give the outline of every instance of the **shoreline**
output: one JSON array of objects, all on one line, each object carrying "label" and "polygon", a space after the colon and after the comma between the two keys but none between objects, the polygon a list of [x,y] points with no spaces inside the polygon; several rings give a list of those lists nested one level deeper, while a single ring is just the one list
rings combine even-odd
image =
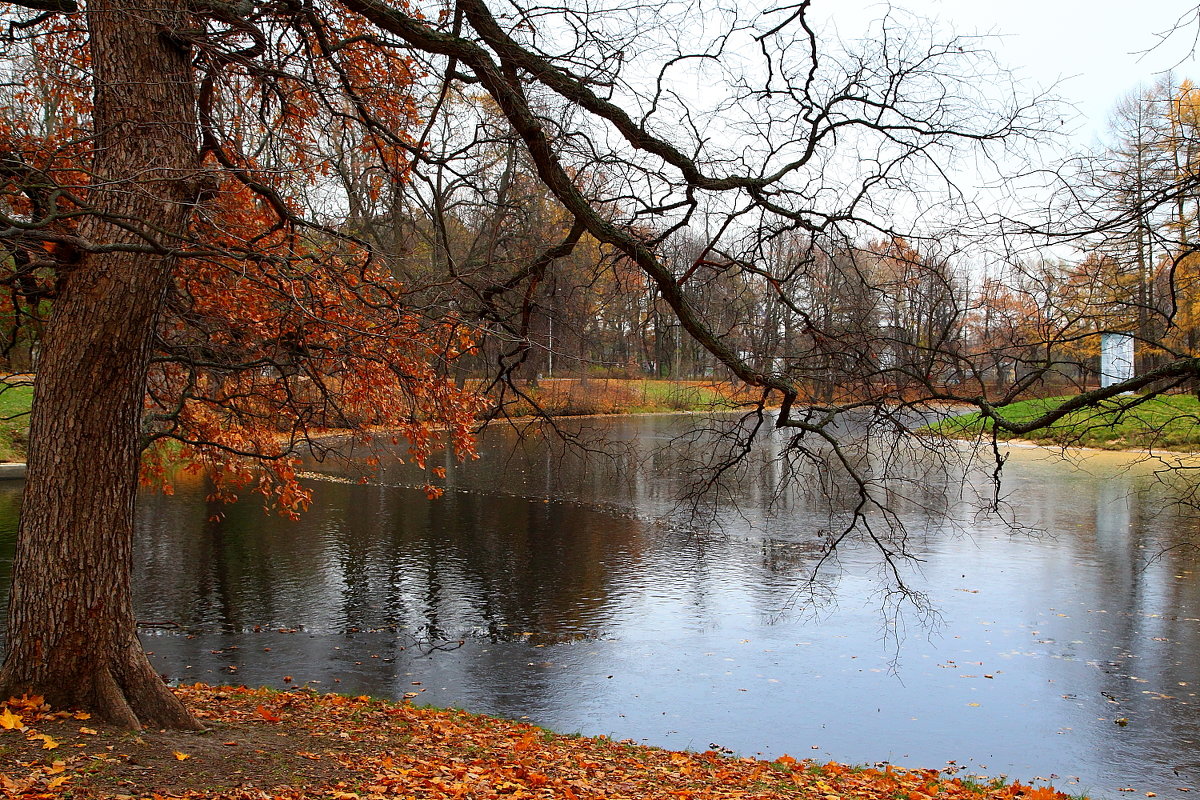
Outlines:
[{"label": "shoreline", "polygon": [[303,687],[288,691],[194,684],[174,689],[207,731],[125,731],[94,720],[88,714],[50,709],[38,698],[11,699],[0,716],[0,745],[7,758],[0,766],[0,791],[15,798],[106,798],[163,797],[214,800],[333,798],[337,800],[398,800],[402,798],[543,798],[547,800],[645,800],[674,797],[696,800],[813,800],[842,797],[870,800],[935,796],[943,800],[1078,800],[1034,778],[1035,784],[1010,783],[950,767],[945,770],[906,768],[885,764],[859,766],[782,756],[770,762],[712,749],[702,752],[671,750],[598,736],[556,733],[526,722],[358,696],[319,694]]},{"label": "shoreline", "polygon": [[[1200,451],[1187,451],[1166,449],[1128,448],[1108,448],[1066,444],[1052,444],[1014,437],[997,441],[997,446],[1008,446],[1029,450],[1041,450],[1070,459],[1075,452],[1082,455],[1123,454],[1149,458],[1184,460],[1200,457]],[[739,413],[740,409],[732,408],[715,408],[700,410],[682,410],[648,411],[553,416],[540,418],[535,416],[514,418],[509,422],[526,421],[537,421],[553,424],[558,420],[603,419],[621,417],[674,416]],[[0,481],[11,480],[23,480],[27,470],[27,461],[0,462]],[[955,436],[932,432],[924,435],[935,435],[952,442],[959,442],[977,449],[991,447],[991,442],[978,437]],[[315,440],[325,440],[357,436],[356,432],[347,430],[328,430],[314,433],[311,438]],[[371,433],[383,437],[393,432],[389,429],[381,429]]]},{"label": "shoreline", "polygon": [[[996,441],[997,446],[1010,446],[1028,450],[1041,450],[1058,454],[1064,457],[1070,457],[1071,452],[1086,455],[1132,455],[1147,458],[1163,458],[1174,457],[1178,460],[1200,458],[1200,451],[1185,451],[1165,449],[1151,449],[1134,447],[1128,448],[1107,448],[1068,444],[1051,444],[1016,437],[1009,439],[1000,439]],[[950,441],[961,442],[977,448],[991,448],[991,442],[977,437],[958,437],[937,433],[933,434]]]}]

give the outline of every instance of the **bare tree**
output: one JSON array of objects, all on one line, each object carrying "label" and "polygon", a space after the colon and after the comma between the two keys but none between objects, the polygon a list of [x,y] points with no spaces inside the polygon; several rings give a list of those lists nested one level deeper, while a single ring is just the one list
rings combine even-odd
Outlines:
[{"label": "bare tree", "polygon": [[[788,458],[850,477],[843,526],[828,544],[863,535],[891,562],[906,552],[902,529],[882,487],[891,459],[846,445],[844,420],[894,439],[914,423],[907,411],[930,401],[970,401],[1012,433],[1046,424],[1073,403],[1023,427],[1010,422],[975,389],[958,389],[943,378],[961,362],[959,292],[947,263],[919,259],[920,280],[903,315],[867,244],[901,239],[924,255],[948,232],[976,227],[980,215],[956,177],[968,165],[1004,165],[1023,142],[1050,135],[1038,102],[988,88],[1006,80],[978,39],[936,36],[928,27],[890,11],[863,41],[846,45],[816,29],[808,0],[760,11],[654,4],[490,6],[479,0],[426,8],[375,0],[261,3],[151,0],[137,7],[96,0],[79,11],[71,0],[26,0],[8,28],[13,39],[45,33],[65,19],[91,56],[79,75],[92,92],[85,180],[69,185],[69,170],[41,171],[20,158],[3,161],[10,202],[0,234],[20,274],[36,263],[55,284],[34,406],[28,483],[19,539],[0,692],[37,691],[56,703],[83,704],[126,726],[195,724],[156,679],[137,643],[127,587],[140,436],[177,430],[170,394],[209,400],[207,377],[262,366],[287,396],[269,411],[345,417],[339,391],[371,392],[355,382],[351,356],[326,337],[313,341],[302,334],[318,307],[350,336],[376,336],[374,324],[336,321],[340,308],[401,309],[419,295],[442,326],[468,296],[475,315],[504,329],[514,347],[499,357],[502,371],[529,353],[534,290],[589,237],[607,256],[644,274],[657,306],[726,373],[759,391],[756,402],[711,463],[710,486],[738,464],[758,432],[770,425],[789,431]],[[271,337],[268,361],[252,358],[250,336],[227,334],[217,355],[168,327],[197,307],[180,287],[213,262],[247,272],[265,263],[307,278],[328,271],[338,290],[303,298],[270,280],[272,302],[302,321]],[[246,195],[259,214],[257,228],[243,231],[207,209],[215,184]],[[422,379],[399,421],[424,442],[415,420],[454,398],[442,384]],[[154,414],[142,415],[156,338],[183,376],[151,396]],[[1076,407],[1197,370],[1188,359],[1113,389],[1079,396]],[[492,105],[504,121],[451,131],[444,125],[457,102]],[[523,229],[514,219],[543,212],[563,215],[519,245],[479,232]],[[401,291],[368,267],[389,253],[394,271],[426,285]],[[518,163],[526,164],[543,187],[520,192]],[[329,127],[325,136],[292,136],[308,119]],[[446,335],[446,359],[463,349],[455,330],[431,329]],[[348,251],[327,260],[310,256],[328,241]],[[395,376],[425,375],[411,357]],[[325,358],[325,370],[297,370],[312,358]],[[340,206],[341,219],[304,211]],[[396,224],[417,208],[427,217]],[[873,508],[893,527],[871,522]],[[901,387],[888,373],[913,376]],[[417,271],[417,252],[433,267]]]}]

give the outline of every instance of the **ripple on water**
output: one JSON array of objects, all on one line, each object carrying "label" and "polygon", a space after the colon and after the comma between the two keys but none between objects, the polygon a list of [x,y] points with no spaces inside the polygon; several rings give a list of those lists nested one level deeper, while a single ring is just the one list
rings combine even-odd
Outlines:
[{"label": "ripple on water", "polygon": [[[531,719],[559,730],[611,734],[674,747],[726,746],[742,753],[936,766],[952,759],[972,770],[1025,778],[1055,774],[1060,788],[1093,792],[1199,790],[1193,755],[1200,733],[1197,699],[1200,623],[1196,552],[1186,547],[1196,528],[1146,488],[1149,466],[1132,466],[1129,456],[1097,455],[1082,470],[1049,460],[1041,450],[1014,451],[1006,466],[1006,520],[978,515],[952,474],[937,481],[924,466],[901,508],[918,561],[899,564],[906,582],[932,599],[936,616],[895,602],[876,550],[850,541],[810,584],[822,536],[839,528],[802,493],[776,491],[785,474],[765,458],[728,492],[742,507],[717,504],[703,526],[672,513],[695,454],[657,455],[641,468],[630,454],[593,465],[529,442],[517,449],[494,442],[478,461],[450,474],[447,496],[431,503],[417,487],[421,479],[397,467],[366,486],[344,472],[318,483],[315,506],[296,524],[265,514],[255,502],[234,505],[215,523],[201,486],[170,497],[145,496],[139,511],[136,595],[142,619],[177,623],[186,634],[156,627],[143,634],[160,670],[174,679],[283,684],[283,675],[321,688],[399,697]],[[610,438],[643,449],[673,441],[685,419],[641,418],[611,423]],[[6,584],[15,520],[15,494],[0,487],[0,582]],[[923,517],[920,508],[941,506],[949,516]]]}]

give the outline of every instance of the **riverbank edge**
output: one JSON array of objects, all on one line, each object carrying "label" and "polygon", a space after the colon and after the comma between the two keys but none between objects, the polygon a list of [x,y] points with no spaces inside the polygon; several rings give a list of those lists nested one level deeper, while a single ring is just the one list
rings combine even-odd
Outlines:
[{"label": "riverbank edge", "polygon": [[[1183,451],[1160,448],[1156,449],[1136,448],[1104,448],[1062,444],[1050,444],[1018,438],[997,439],[997,442],[1009,446],[1054,452],[1068,456],[1075,453],[1084,454],[1124,453],[1150,457],[1175,457],[1180,459],[1200,457],[1200,451]],[[618,417],[700,415],[711,413],[737,413],[737,408],[727,409],[626,412],[607,414],[567,415],[547,418],[553,420],[600,419]],[[24,479],[27,469],[27,462],[0,462],[0,481]],[[989,446],[990,442],[976,435],[955,436],[931,431],[928,435],[941,437],[948,440],[969,443],[977,447]],[[316,438],[329,439],[355,436],[354,431],[334,431],[321,432]],[[532,420],[536,417],[525,417],[520,419]]]},{"label": "riverbank edge", "polygon": [[[1133,413],[1126,414],[1126,409],[1083,409],[1076,413],[1084,412],[1094,415],[1070,424],[1070,417],[1056,424],[1053,435],[1032,438],[997,436],[995,441],[1018,447],[1038,448],[1063,454],[1124,453],[1163,458],[1176,457],[1182,458],[1200,455],[1200,425],[1196,424],[1200,411],[1192,394],[1180,395],[1159,395],[1151,398],[1150,402],[1165,407],[1144,417]],[[919,430],[925,434],[987,446],[991,444],[991,430],[980,430],[983,423],[978,420],[979,408],[969,404],[947,404],[942,410],[944,417]],[[1025,409],[1040,403],[1066,401],[1068,397],[1022,400],[1005,407],[1013,410],[1012,418],[1018,421],[1041,414],[1041,410],[1035,407],[1032,412]],[[1180,420],[1188,421],[1187,434],[1180,442],[1180,431],[1175,429],[1173,446],[1156,446],[1152,440],[1162,438],[1172,424]],[[964,417],[975,417],[956,429],[952,422]],[[1092,443],[1082,445],[1078,439],[1089,433]],[[1114,416],[1109,422],[1100,418],[1106,413]],[[1106,431],[1108,436],[1096,436],[1096,431]],[[1127,444],[1126,437],[1141,441]],[[1139,424],[1130,427],[1130,420]]]},{"label": "riverbank edge", "polygon": [[[633,404],[610,411],[578,413],[562,408],[551,407],[544,414],[536,413],[521,414],[508,418],[514,421],[548,421],[629,416],[724,413],[734,412],[753,406],[753,402],[738,399],[725,382],[696,380],[680,381],[649,379],[632,380],[626,379],[593,378],[592,383],[597,386],[618,385],[626,392],[638,390],[642,392],[640,400],[633,397],[623,398]],[[24,478],[27,467],[24,440],[19,443],[11,441],[0,443],[0,481]],[[392,436],[397,429],[384,426],[360,430],[332,429],[313,431],[309,437],[315,441],[358,436],[365,432],[380,436]],[[649,387],[656,387],[660,394],[664,386],[681,393],[666,401],[661,397],[656,401],[649,399],[653,393]],[[22,407],[11,409],[9,419],[29,414],[31,395]],[[556,383],[569,392],[574,379],[546,379],[545,384]],[[698,392],[707,396],[694,395],[685,402],[682,398],[687,392]],[[21,388],[33,386],[29,382],[12,385]],[[4,434],[4,426],[0,424],[0,434]],[[8,439],[14,438],[10,429]],[[434,430],[445,430],[439,426]]]},{"label": "riverbank edge", "polygon": [[129,732],[93,721],[87,714],[49,709],[37,698],[10,699],[0,717],[0,796],[25,800],[35,798],[203,798],[213,800],[328,798],[335,800],[390,800],[394,798],[561,798],[565,800],[636,798],[823,800],[842,797],[877,800],[905,797],[945,800],[1066,800],[1072,797],[1052,788],[951,774],[962,770],[905,769],[886,764],[863,767],[782,756],[772,761],[736,756],[716,746],[703,752],[669,750],[605,737],[555,733],[526,722],[359,696],[320,694],[305,688],[288,690],[193,684],[175,690],[207,729],[204,733],[157,731]]},{"label": "riverbank edge", "polygon": [[[1093,447],[1066,443],[1059,444],[1042,442],[1014,437],[1012,438],[996,438],[996,445],[1043,451],[1072,459],[1077,453],[1081,456],[1109,454],[1114,455],[1124,454],[1144,457],[1183,460],[1200,457],[1200,450],[1183,451],[1164,448],[1146,448],[1140,447],[1118,448]],[[976,434],[957,436],[935,431],[924,431],[924,435],[941,438],[953,442],[960,442],[977,448],[991,448],[992,440]]]},{"label": "riverbank edge", "polygon": [[[1200,457],[1200,451],[1182,451],[1166,449],[1126,448],[1104,448],[1049,444],[1019,438],[997,439],[1000,444],[1028,449],[1038,449],[1070,456],[1075,453],[1086,454],[1124,453],[1150,457],[1175,457],[1180,459]],[[624,417],[702,415],[712,412],[686,410],[682,411],[654,411],[564,416],[549,418],[553,420],[599,419]],[[27,462],[0,462],[0,481],[11,480],[24,480],[27,469]],[[930,436],[938,436],[951,441],[959,441],[979,447],[989,446],[990,442],[977,436],[954,436],[943,433],[929,432]],[[321,439],[330,439],[355,436],[353,431],[326,431],[315,436]],[[735,413],[737,409],[718,410],[724,413]],[[536,419],[531,417],[523,419]]]}]

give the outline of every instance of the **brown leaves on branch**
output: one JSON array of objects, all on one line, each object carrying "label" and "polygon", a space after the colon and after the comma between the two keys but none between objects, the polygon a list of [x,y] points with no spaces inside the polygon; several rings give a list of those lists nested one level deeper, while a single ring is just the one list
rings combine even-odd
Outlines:
[{"label": "brown leaves on branch", "polygon": [[[159,334],[164,354],[151,369],[147,405],[150,434],[161,442],[149,451],[143,476],[147,482],[167,482],[167,465],[180,461],[215,475],[215,499],[229,499],[246,488],[259,493],[284,515],[293,516],[307,507],[310,493],[296,482],[295,461],[321,434],[338,430],[369,438],[370,431],[384,429],[407,440],[407,458],[421,465],[439,447],[450,446],[462,457],[473,455],[472,427],[480,402],[472,391],[454,385],[446,366],[473,348],[471,330],[450,315],[434,320],[407,305],[404,285],[350,243],[297,237],[286,229],[257,237],[256,258],[243,260],[232,256],[190,260],[179,273],[168,305],[173,312]],[[228,180],[198,239],[222,241],[230,251],[262,229],[261,209],[247,189]]]},{"label": "brown leaves on branch", "polygon": [[[786,756],[770,762],[715,753],[673,752],[600,737],[563,736],[523,723],[356,697],[195,685],[177,690],[210,729],[208,734],[143,733],[137,739],[103,727],[98,735],[80,736],[69,713],[49,711],[37,698],[10,701],[9,712],[24,717],[26,730],[0,730],[0,747],[13,754],[0,769],[0,798],[113,797],[242,799],[319,797],[364,800],[399,798],[554,798],[560,800],[652,798],[691,800],[801,798],[808,800],[889,800],[905,796],[913,800],[1065,800],[1066,795],[1047,787],[965,783],[932,770],[870,769],[802,761]],[[61,757],[46,756],[32,737],[51,735],[61,743]]]},{"label": "brown leaves on branch", "polygon": [[[421,465],[437,448],[452,448],[461,458],[472,454],[471,428],[481,401],[448,378],[454,361],[474,349],[474,333],[449,309],[424,306],[334,212],[314,213],[315,196],[328,189],[330,174],[349,163],[365,177],[359,189],[370,196],[408,181],[412,131],[419,122],[412,93],[419,73],[407,52],[380,44],[369,23],[353,15],[211,3],[193,5],[192,27],[170,34],[195,54],[199,132],[199,169],[180,164],[179,180],[195,183],[197,200],[183,236],[127,220],[141,238],[127,247],[177,254],[174,277],[159,324],[146,404],[144,482],[170,488],[169,472],[179,464],[214,475],[213,500],[228,500],[245,491],[257,492],[284,515],[296,516],[311,500],[294,475],[298,457],[327,450],[320,437],[332,430],[364,438],[381,429],[406,441],[405,457]],[[8,256],[0,270],[0,327],[5,329],[4,358],[35,350],[54,299],[80,252],[108,246],[82,238],[92,215],[104,215],[92,196],[92,78],[87,39],[80,18],[48,16],[25,29],[7,56],[19,79],[9,91],[14,105],[32,113],[0,115],[0,247]]]}]

